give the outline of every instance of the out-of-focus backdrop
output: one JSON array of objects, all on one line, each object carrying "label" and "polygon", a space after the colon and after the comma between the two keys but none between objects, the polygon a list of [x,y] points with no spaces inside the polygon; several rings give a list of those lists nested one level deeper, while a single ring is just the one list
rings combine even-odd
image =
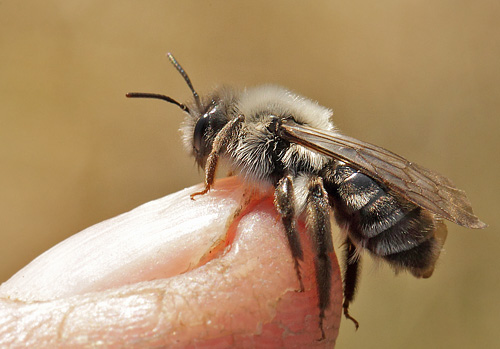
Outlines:
[{"label": "out-of-focus backdrop", "polygon": [[281,84],[332,108],[337,126],[351,136],[383,146],[452,178],[457,186],[466,190],[478,215],[491,226],[485,230],[468,230],[451,224],[444,254],[432,279],[419,281],[408,275],[395,276],[388,267],[377,268],[366,258],[359,293],[351,312],[362,324],[356,333],[352,324],[343,320],[337,346],[353,348],[492,348],[500,345],[497,327],[499,319],[500,252],[499,212],[500,46],[499,1],[314,1],[119,1],[3,1],[0,5],[0,262],[0,281],[6,281],[13,273],[48,248],[84,228],[150,201],[201,181],[202,176],[182,148],[178,130],[182,115],[177,107],[158,101],[125,99],[124,94],[130,91],[162,92],[182,101],[191,98],[187,86],[165,57],[167,51],[173,52],[189,73],[200,94],[219,84],[250,86],[265,83]]}]

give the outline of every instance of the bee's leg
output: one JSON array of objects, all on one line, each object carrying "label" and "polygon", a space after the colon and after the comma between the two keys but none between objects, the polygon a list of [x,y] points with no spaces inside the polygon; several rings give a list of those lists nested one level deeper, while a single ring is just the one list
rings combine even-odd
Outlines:
[{"label": "bee's leg", "polygon": [[348,236],[345,243],[344,260],[344,273],[343,277],[344,291],[344,299],[343,306],[344,316],[348,319],[354,322],[356,329],[360,328],[357,320],[352,317],[349,313],[349,305],[353,300],[355,295],[357,282],[358,282],[358,275],[360,267],[360,261],[358,256],[356,256],[356,248]]},{"label": "bee's leg", "polygon": [[230,140],[234,138],[238,130],[241,126],[241,122],[245,120],[243,115],[239,115],[239,116],[229,121],[218,133],[215,138],[212,146],[212,150],[207,159],[205,167],[205,187],[202,191],[191,194],[191,198],[193,201],[195,196],[202,195],[208,192],[214,181],[217,165],[221,151],[226,147]]},{"label": "bee's leg", "polygon": [[274,196],[274,204],[281,217],[285,229],[286,235],[294,263],[294,265],[300,286],[300,291],[303,292],[304,288],[298,262],[303,260],[303,252],[300,240],[300,237],[296,229],[295,204],[295,198],[291,176],[285,176],[280,180],[276,186]]},{"label": "bee's leg", "polygon": [[314,260],[316,275],[317,289],[319,301],[319,324],[323,340],[325,337],[323,323],[325,311],[330,305],[331,278],[331,261],[329,253],[333,252],[333,245],[331,233],[330,216],[330,207],[327,193],[323,185],[323,180],[319,177],[313,176],[308,183],[308,194],[306,204],[306,223],[310,234],[315,256]]}]

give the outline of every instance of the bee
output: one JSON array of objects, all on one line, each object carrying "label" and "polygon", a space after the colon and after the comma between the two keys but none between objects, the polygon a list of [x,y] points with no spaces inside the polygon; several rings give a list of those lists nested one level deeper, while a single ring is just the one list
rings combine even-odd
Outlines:
[{"label": "bee", "polygon": [[301,290],[303,290],[300,267],[304,252],[296,226],[298,217],[305,217],[307,230],[313,246],[321,336],[325,338],[323,326],[325,311],[330,306],[331,264],[329,255],[333,250],[330,218],[332,213],[345,238],[343,258],[344,314],[358,329],[359,324],[349,313],[349,306],[354,299],[362,251],[387,262],[396,271],[406,270],[418,278],[431,277],[447,233],[443,218],[467,228],[486,228],[485,224],[474,215],[471,205],[464,191],[457,189],[449,179],[380,147],[341,134],[331,122],[332,110],[281,87],[267,85],[241,90],[225,87],[219,88],[200,98],[187,74],[171,53],[167,53],[168,58],[184,79],[191,91],[194,100],[185,104],[163,94],[128,92],[127,97],[160,99],[177,105],[186,115],[181,131],[184,144],[205,173],[204,190],[192,194],[191,198],[207,193],[214,183],[217,166],[220,160],[225,160],[233,171],[249,182],[274,186],[274,204],[281,218]]}]

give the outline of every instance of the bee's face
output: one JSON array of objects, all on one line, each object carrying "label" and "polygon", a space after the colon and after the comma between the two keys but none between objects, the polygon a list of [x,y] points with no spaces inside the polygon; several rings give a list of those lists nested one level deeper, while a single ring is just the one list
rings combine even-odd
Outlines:
[{"label": "bee's face", "polygon": [[220,107],[216,104],[212,103],[206,112],[199,117],[194,126],[192,137],[192,146],[193,154],[198,164],[203,167],[207,158],[211,151],[213,142],[218,130],[225,124],[220,122],[222,118],[219,111]]},{"label": "bee's face", "polygon": [[205,98],[198,107],[194,102],[189,105],[189,112],[185,119],[181,129],[185,146],[191,152],[199,166],[203,168],[209,155],[212,150],[212,146],[216,136],[228,121],[232,113],[227,109],[235,104],[231,102],[236,98],[234,90],[229,91],[229,89],[224,88],[217,91],[207,98]]}]

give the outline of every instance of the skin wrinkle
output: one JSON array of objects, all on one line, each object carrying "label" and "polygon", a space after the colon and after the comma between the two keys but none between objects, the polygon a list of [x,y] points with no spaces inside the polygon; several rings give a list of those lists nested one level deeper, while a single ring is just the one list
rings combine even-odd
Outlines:
[{"label": "skin wrinkle", "polygon": [[[217,266],[217,268],[220,274],[225,274],[229,268],[229,267],[224,260],[219,263],[221,264]],[[244,278],[248,275],[238,274],[237,273],[237,277],[240,278]],[[259,297],[256,297],[257,302],[261,301],[260,300]],[[244,270],[240,270],[240,272],[244,272]],[[239,283],[239,281],[236,281],[236,283]],[[194,306],[196,305],[192,305],[190,306]],[[222,281],[224,281],[223,279]],[[247,310],[249,310],[248,308]]]},{"label": "skin wrinkle", "polygon": [[57,327],[57,337],[56,337],[58,341],[62,341],[64,332],[64,327],[65,329],[67,319],[70,314],[74,311],[75,307],[76,306],[70,306],[68,310],[64,313],[63,318],[62,318],[60,323]]}]

